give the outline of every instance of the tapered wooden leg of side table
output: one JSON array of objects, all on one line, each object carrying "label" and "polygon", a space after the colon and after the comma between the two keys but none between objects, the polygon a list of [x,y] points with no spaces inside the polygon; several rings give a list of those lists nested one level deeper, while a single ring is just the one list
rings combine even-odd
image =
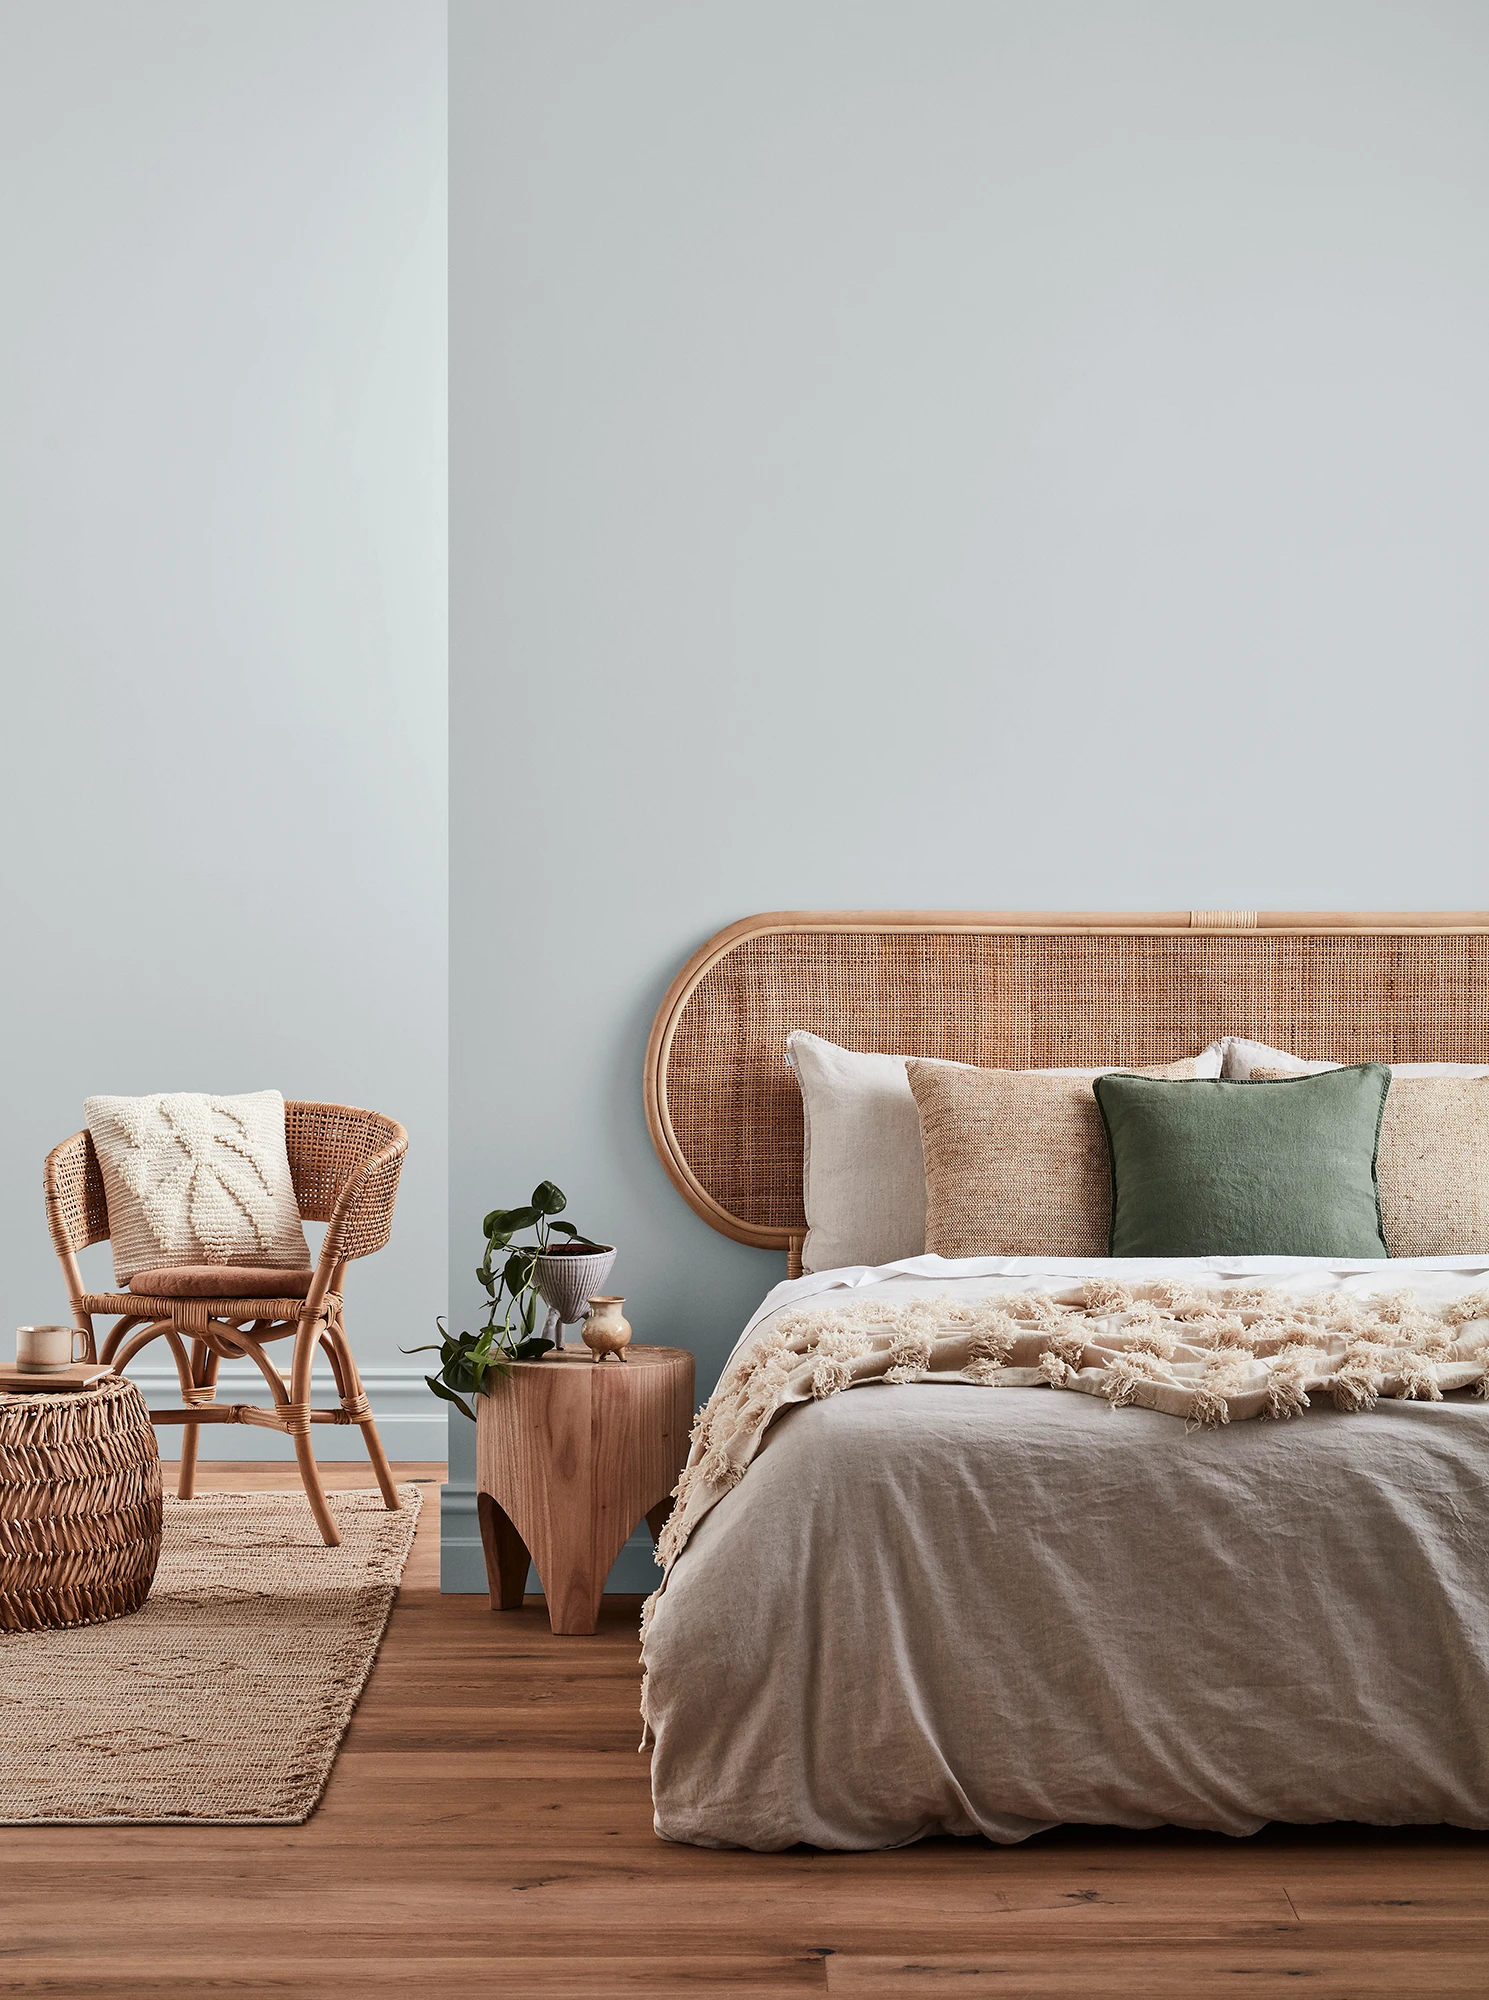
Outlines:
[{"label": "tapered wooden leg of side table", "polygon": [[530,1562],[530,1554],[520,1534],[504,1511],[489,1493],[477,1492],[477,1509],[487,1573],[491,1609],[505,1611],[523,1608],[526,1583]]},{"label": "tapered wooden leg of side table", "polygon": [[609,1565],[597,1570],[587,1558],[587,1552],[557,1549],[551,1567],[551,1580],[544,1578],[551,1630],[557,1636],[593,1636],[597,1629],[600,1606]]}]

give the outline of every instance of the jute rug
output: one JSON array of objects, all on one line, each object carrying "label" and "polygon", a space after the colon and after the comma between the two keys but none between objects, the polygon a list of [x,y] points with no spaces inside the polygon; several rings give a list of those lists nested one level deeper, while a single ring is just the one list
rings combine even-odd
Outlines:
[{"label": "jute rug", "polygon": [[388,1512],[375,1489],[329,1496],[343,1543],[326,1548],[301,1493],[208,1494],[187,1503],[166,1497],[163,1550],[153,1589],[142,1610],[111,1622],[73,1629],[0,1635],[0,1825],[193,1823],[291,1825],[304,1821],[318,1802],[384,1630],[414,1535],[421,1501],[416,1486],[404,1485],[401,1512]]}]

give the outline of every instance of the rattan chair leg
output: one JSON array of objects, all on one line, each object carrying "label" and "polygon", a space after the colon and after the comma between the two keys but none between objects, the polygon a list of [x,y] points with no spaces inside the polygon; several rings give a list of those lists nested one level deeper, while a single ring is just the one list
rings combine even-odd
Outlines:
[{"label": "rattan chair leg", "polygon": [[332,1327],[328,1324],[321,1329],[320,1344],[330,1364],[339,1400],[344,1408],[350,1406],[355,1392],[350,1383],[344,1363],[343,1352],[336,1341]]},{"label": "rattan chair leg", "polygon": [[[339,1309],[323,1334],[323,1342],[331,1359],[343,1408],[354,1413],[357,1405],[365,1405],[365,1394]],[[363,1433],[364,1443],[386,1507],[390,1511],[399,1511],[401,1506],[391,1469],[371,1412],[353,1416]]]},{"label": "rattan chair leg", "polygon": [[291,1378],[291,1405],[286,1415],[294,1440],[298,1465],[308,1500],[324,1541],[329,1546],[339,1545],[340,1537],[330,1511],[315,1458],[309,1416],[312,1371],[314,1355],[321,1336],[321,1323],[318,1313],[301,1321],[296,1333]]},{"label": "rattan chair leg", "polygon": [[[177,1484],[177,1498],[184,1501],[192,1500],[194,1493],[200,1426],[188,1422],[182,1428]],[[194,1382],[200,1378],[200,1358],[203,1351],[201,1342],[193,1342],[191,1375]]]},{"label": "rattan chair leg", "polygon": [[294,1433],[294,1441],[299,1471],[309,1504],[326,1546],[338,1546],[341,1539],[328,1505],[314,1453],[311,1437],[308,1431]]},{"label": "rattan chair leg", "polygon": [[184,1341],[174,1322],[164,1325],[161,1335],[166,1341],[177,1367],[178,1379],[181,1388],[183,1402],[189,1402],[188,1390],[193,1386],[190,1358]]},{"label": "rattan chair leg", "polygon": [[200,1426],[192,1421],[181,1426],[180,1456],[177,1483],[177,1498],[185,1502],[194,1498],[195,1478]]},{"label": "rattan chair leg", "polygon": [[[201,1427],[194,1422],[183,1425],[176,1497],[182,1500],[193,1499]],[[196,1339],[191,1345],[191,1379],[199,1391],[211,1392],[215,1387],[220,1357],[204,1340]],[[193,1402],[214,1400],[211,1393],[189,1399]]]},{"label": "rattan chair leg", "polygon": [[399,1511],[401,1506],[391,1468],[373,1418],[370,1414],[358,1421],[367,1451],[387,1511]]}]

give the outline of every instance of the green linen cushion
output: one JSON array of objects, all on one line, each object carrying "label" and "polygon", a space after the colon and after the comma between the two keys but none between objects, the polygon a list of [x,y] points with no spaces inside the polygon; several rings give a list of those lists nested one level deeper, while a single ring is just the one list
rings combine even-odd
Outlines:
[{"label": "green linen cushion", "polygon": [[1288,1255],[1386,1259],[1375,1158],[1391,1071],[1383,1064],[1369,1063],[1283,1081],[1161,1080],[1115,1073],[1099,1076],[1092,1083],[1107,1134],[1112,1177],[1112,1215],[1108,1254],[1117,1257],[1175,1257]]}]

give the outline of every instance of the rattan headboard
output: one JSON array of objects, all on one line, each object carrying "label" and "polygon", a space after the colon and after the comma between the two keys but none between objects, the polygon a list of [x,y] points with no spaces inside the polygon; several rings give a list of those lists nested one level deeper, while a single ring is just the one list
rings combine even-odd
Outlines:
[{"label": "rattan headboard", "polygon": [[800,1097],[783,1052],[792,1028],[808,1028],[845,1046],[1011,1067],[1155,1063],[1194,1053],[1222,1033],[1250,1036],[1307,1056],[1336,1059],[1489,1061],[1489,913],[1192,912],[1134,914],[903,912],[780,912],[743,919],[709,940],[677,975],[656,1017],[646,1055],[645,1098],[649,1128],[663,1164],[688,1203],[716,1229],[742,1243],[788,1249],[803,1230]]}]

